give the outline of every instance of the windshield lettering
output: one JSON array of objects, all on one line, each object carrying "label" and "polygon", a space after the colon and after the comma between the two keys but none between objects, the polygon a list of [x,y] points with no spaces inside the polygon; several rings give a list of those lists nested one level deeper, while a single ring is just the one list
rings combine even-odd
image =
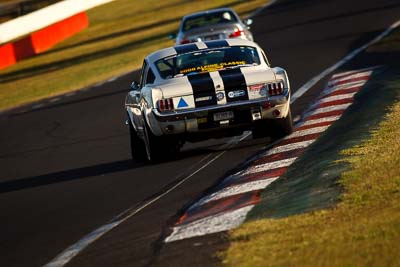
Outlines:
[{"label": "windshield lettering", "polygon": [[248,46],[231,46],[231,47],[208,50],[202,50],[189,53],[179,54],[172,57],[171,56],[158,60],[155,64],[162,78],[167,79],[175,77],[197,73],[210,72],[228,68],[243,67],[258,65],[260,64],[260,59],[256,48]]}]

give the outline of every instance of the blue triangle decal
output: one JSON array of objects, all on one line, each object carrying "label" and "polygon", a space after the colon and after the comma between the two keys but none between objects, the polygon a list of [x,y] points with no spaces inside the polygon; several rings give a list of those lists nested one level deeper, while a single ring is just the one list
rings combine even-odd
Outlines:
[{"label": "blue triangle decal", "polygon": [[181,99],[180,99],[177,107],[179,108],[188,107],[188,105],[186,101],[181,97]]}]

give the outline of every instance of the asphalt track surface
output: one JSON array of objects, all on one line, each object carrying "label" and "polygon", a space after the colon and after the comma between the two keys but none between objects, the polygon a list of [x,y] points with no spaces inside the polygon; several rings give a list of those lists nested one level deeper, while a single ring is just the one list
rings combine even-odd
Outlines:
[{"label": "asphalt track surface", "polygon": [[[91,245],[71,261],[67,266],[143,266],[154,265],[165,266],[210,265],[218,263],[211,252],[226,245],[223,234],[166,244],[160,242],[169,226],[188,205],[200,197],[202,193],[215,184],[229,172],[268,143],[268,139],[254,140],[250,137],[227,149],[222,148],[231,138],[186,145],[178,158],[155,165],[130,163],[128,130],[124,124],[125,116],[123,104],[130,83],[137,74],[131,73],[114,80],[74,95],[21,108],[0,116],[0,266],[43,266],[65,249],[86,235],[128,209],[138,207],[150,199],[161,194],[202,166],[209,159],[224,152],[220,157],[204,168],[174,190],[141,211]],[[335,0],[281,0],[256,15],[252,29],[256,40],[266,51],[273,65],[286,68],[289,74],[293,92],[313,77],[377,35],[399,18],[400,10],[400,1],[379,0],[359,0],[353,1]],[[300,114],[322,89],[323,80],[293,104],[294,116]]]}]

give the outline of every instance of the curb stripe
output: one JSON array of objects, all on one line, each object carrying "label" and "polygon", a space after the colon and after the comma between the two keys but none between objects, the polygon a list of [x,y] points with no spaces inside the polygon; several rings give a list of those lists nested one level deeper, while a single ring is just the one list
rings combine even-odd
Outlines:
[{"label": "curb stripe", "polygon": [[243,207],[253,205],[259,202],[260,194],[260,190],[255,191],[234,195],[226,198],[208,202],[201,206],[192,209],[187,211],[185,215],[179,221],[176,225],[180,225],[187,224],[205,217],[208,217],[213,215],[217,215],[221,213],[229,212]]},{"label": "curb stripe", "polygon": [[339,109],[341,110],[336,110],[330,111],[323,113],[322,113],[311,115],[307,118],[311,120],[312,120],[330,116],[339,116],[339,115],[341,116],[345,110],[346,109]]},{"label": "curb stripe", "polygon": [[320,135],[322,133],[314,133],[312,134],[311,134],[300,136],[295,137],[286,139],[284,139],[279,143],[283,145],[294,143],[317,139]]},{"label": "curb stripe", "polygon": [[324,122],[333,122],[339,119],[341,117],[339,116],[329,116],[327,117],[320,118],[318,119],[310,120],[306,120],[298,125],[300,126],[298,127],[309,125],[316,124]]},{"label": "curb stripe", "polygon": [[357,87],[352,87],[347,89],[343,89],[335,91],[332,92],[326,95],[326,97],[329,97],[341,95],[345,94],[356,93],[360,90],[362,86],[355,86]]},{"label": "curb stripe", "polygon": [[347,109],[351,104],[343,104],[341,105],[334,106],[328,107],[319,108],[309,111],[310,112],[306,113],[306,117],[310,116],[311,118],[314,114],[315,115],[323,113],[328,113],[334,111],[340,110],[343,111]]},{"label": "curb stripe", "polygon": [[368,80],[369,76],[367,77],[350,78],[349,79],[337,81],[338,82],[333,83],[330,85],[327,86],[329,87],[334,87],[350,83],[362,82],[366,83],[365,82]]},{"label": "curb stripe", "polygon": [[170,242],[189,238],[199,236],[225,231],[236,227],[240,225],[245,219],[248,212],[252,209],[254,205],[249,206],[245,207],[230,212],[224,213],[218,216],[207,217],[193,222],[189,224],[176,227],[173,227],[173,233],[165,239],[165,242]]},{"label": "curb stripe", "polygon": [[265,179],[279,177],[285,173],[287,169],[287,167],[281,167],[283,168],[278,168],[261,172],[247,175],[234,175],[230,176],[221,183],[220,187],[237,185],[252,181],[263,180]]},{"label": "curb stripe", "polygon": [[343,99],[353,99],[355,94],[358,92],[358,91],[359,90],[348,93],[338,94],[337,95],[327,96],[323,98],[318,101],[313,105],[312,106],[328,102],[330,102]]},{"label": "curb stripe", "polygon": [[206,196],[202,198],[188,209],[188,211],[189,211],[202,205],[209,202],[217,200],[235,195],[249,192],[266,188],[268,185],[275,181],[275,180],[280,177],[275,177],[271,178],[260,180],[251,181],[247,183],[243,184],[239,184],[227,187],[225,187],[218,191]]},{"label": "curb stripe", "polygon": [[286,159],[291,158],[296,158],[300,156],[304,152],[305,148],[297,148],[299,149],[295,149],[279,153],[270,155],[269,156],[265,156],[261,158],[254,161],[253,164],[256,165],[265,164],[271,162],[275,162],[278,160]]},{"label": "curb stripe", "polygon": [[265,171],[272,169],[275,169],[289,166],[290,165],[298,158],[296,157],[292,157],[294,158],[289,158],[287,159],[270,162],[254,166],[249,167],[247,170],[240,172],[240,174],[245,175],[257,173]]},{"label": "curb stripe", "polygon": [[315,140],[306,140],[308,141],[303,141],[295,143],[291,143],[291,144],[277,146],[269,150],[260,155],[263,157],[272,155],[280,153],[298,149],[305,148],[311,144]]},{"label": "curb stripe", "polygon": [[311,129],[296,131],[291,134],[283,139],[283,140],[287,140],[292,139],[296,137],[298,137],[315,134],[316,133],[320,133],[325,131],[328,127],[329,126],[319,126],[321,127],[316,127]]},{"label": "curb stripe", "polygon": [[366,82],[364,81],[362,82],[358,82],[350,84],[346,84],[338,86],[326,88],[324,91],[324,93],[317,99],[321,99],[326,97],[329,96],[337,94],[337,95],[341,94],[345,94],[343,93],[348,91],[345,90],[354,89],[349,92],[359,91],[361,87],[365,85]]},{"label": "curb stripe", "polygon": [[375,67],[370,67],[362,69],[349,71],[345,72],[342,72],[334,74],[331,79],[338,79],[336,78],[352,75],[358,73],[370,71],[372,71],[378,68],[380,68],[383,66],[373,66]]},{"label": "curb stripe", "polygon": [[303,125],[298,127],[297,130],[303,130],[310,129],[316,127],[330,126],[334,121],[323,121],[325,122],[321,122],[309,125]]},{"label": "curb stripe", "polygon": [[328,82],[328,87],[330,87],[345,84],[352,82],[360,81],[364,81],[368,80],[372,72],[373,71],[369,71],[367,72],[363,72],[352,75],[342,78],[335,79]]},{"label": "curb stripe", "polygon": [[334,106],[345,104],[352,104],[353,102],[353,97],[349,98],[345,98],[328,102],[321,103],[316,105],[317,106],[312,106],[311,110],[312,109],[319,109]]}]

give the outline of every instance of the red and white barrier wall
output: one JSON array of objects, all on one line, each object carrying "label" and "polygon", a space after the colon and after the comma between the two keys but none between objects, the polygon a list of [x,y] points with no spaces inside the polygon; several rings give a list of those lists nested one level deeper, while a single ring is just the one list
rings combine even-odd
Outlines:
[{"label": "red and white barrier wall", "polygon": [[65,0],[55,4],[7,22],[0,24],[0,70],[12,65],[23,59],[45,51],[53,46],[89,26],[88,18],[85,11],[96,6],[104,4],[114,0]]}]

